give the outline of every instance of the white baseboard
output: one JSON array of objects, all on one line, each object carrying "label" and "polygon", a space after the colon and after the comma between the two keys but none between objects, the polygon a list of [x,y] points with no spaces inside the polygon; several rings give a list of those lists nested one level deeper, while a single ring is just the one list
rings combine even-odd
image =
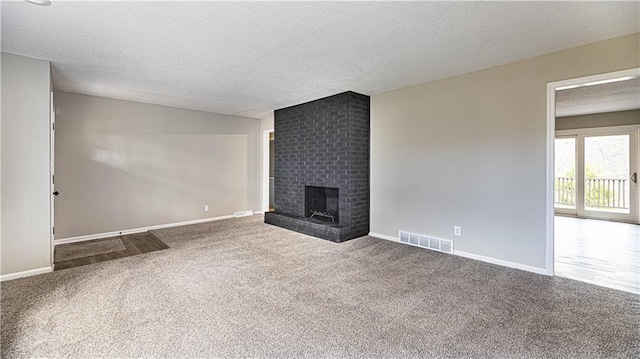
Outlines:
[{"label": "white baseboard", "polygon": [[0,281],[4,282],[5,281],[32,276],[45,273],[51,272],[53,271],[53,267],[49,266],[50,267],[45,267],[33,269],[30,270],[13,273],[2,275],[0,277]]},{"label": "white baseboard", "polygon": [[[507,267],[526,271],[538,274],[546,275],[550,275],[546,269],[522,264],[490,257],[467,252],[456,250],[454,250],[454,255],[466,258]],[[370,231],[369,236],[387,240],[400,243],[399,239],[397,237],[371,232]]]},{"label": "white baseboard", "polygon": [[541,268],[518,263],[499,259],[495,258],[462,251],[454,250],[454,255],[462,257],[481,261],[506,267],[517,269],[544,275],[548,275],[546,268]]},{"label": "white baseboard", "polygon": [[97,239],[113,237],[123,235],[146,232],[152,230],[174,227],[195,224],[234,218],[234,215],[227,215],[223,216],[180,222],[138,228],[119,231],[115,231],[102,233],[57,239],[54,241],[54,245],[58,245],[79,242]]},{"label": "white baseboard", "polygon": [[399,239],[396,237],[386,235],[373,232],[369,232],[369,234],[368,235],[372,237],[383,239],[396,242],[399,242]]}]

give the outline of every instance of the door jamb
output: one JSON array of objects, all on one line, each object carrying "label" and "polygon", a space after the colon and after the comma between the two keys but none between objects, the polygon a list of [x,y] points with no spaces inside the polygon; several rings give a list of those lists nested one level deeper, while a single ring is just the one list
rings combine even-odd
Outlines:
[{"label": "door jamb", "polygon": [[56,115],[54,101],[54,92],[50,91],[50,122],[49,126],[50,138],[50,174],[49,183],[50,189],[49,191],[50,201],[50,264],[52,268],[54,265],[55,237],[55,218],[54,214],[55,206],[54,207],[55,199],[53,193],[55,190],[55,183],[54,179],[55,171],[55,125]]}]

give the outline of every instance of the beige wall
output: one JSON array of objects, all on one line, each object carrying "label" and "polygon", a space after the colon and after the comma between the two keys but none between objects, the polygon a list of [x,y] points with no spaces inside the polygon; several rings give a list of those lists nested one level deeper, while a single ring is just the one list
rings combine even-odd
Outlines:
[{"label": "beige wall", "polygon": [[10,54],[1,53],[2,90],[1,97],[2,102],[1,165],[2,199],[1,206],[2,220],[1,265],[1,272],[3,276],[25,271],[47,268],[51,265],[49,156],[50,150],[50,62]]},{"label": "beige wall", "polygon": [[[632,68],[639,66],[639,36],[635,34],[446,79],[371,96],[371,232],[397,237],[398,229],[455,240],[455,250],[539,268],[545,268],[546,84],[555,81]],[[462,237],[453,237],[453,225],[462,226]]]},{"label": "beige wall", "polygon": [[[259,210],[261,194],[261,153],[260,120],[61,92],[55,92],[54,97],[57,111],[56,152],[56,189],[61,193],[55,201],[56,239],[101,233],[229,215],[242,210]],[[203,206],[209,205],[209,211],[204,213]]]},{"label": "beige wall", "polygon": [[274,127],[274,116],[272,113],[271,115],[264,118],[260,120],[261,124],[261,130],[264,131],[273,131]]},{"label": "beige wall", "polygon": [[561,130],[587,128],[629,125],[640,124],[640,110],[630,110],[628,111],[623,111],[585,115],[562,117],[556,118],[556,130]]}]

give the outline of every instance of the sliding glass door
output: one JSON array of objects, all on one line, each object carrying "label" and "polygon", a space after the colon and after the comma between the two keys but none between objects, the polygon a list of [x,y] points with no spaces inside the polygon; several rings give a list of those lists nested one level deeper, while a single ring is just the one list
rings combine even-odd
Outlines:
[{"label": "sliding glass door", "polygon": [[604,219],[638,223],[638,193],[637,184],[638,150],[638,129],[599,129],[558,131],[555,146],[555,201],[556,213],[574,215],[584,218]]}]

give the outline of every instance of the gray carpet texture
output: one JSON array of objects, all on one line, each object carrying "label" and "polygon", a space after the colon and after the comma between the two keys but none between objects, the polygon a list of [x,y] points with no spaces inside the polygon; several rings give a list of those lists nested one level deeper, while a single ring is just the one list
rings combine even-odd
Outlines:
[{"label": "gray carpet texture", "polygon": [[51,357],[240,358],[638,358],[640,354],[640,300],[636,295],[570,280],[539,275],[369,237],[364,237],[338,244],[264,224],[262,215],[153,231],[170,249],[9,281],[1,284],[1,352],[3,358]]},{"label": "gray carpet texture", "polygon": [[125,246],[120,238],[108,238],[106,239],[94,240],[83,243],[74,243],[59,245],[55,246],[55,253],[54,258],[56,263],[80,258],[84,258],[102,254],[116,252],[126,250]]}]

